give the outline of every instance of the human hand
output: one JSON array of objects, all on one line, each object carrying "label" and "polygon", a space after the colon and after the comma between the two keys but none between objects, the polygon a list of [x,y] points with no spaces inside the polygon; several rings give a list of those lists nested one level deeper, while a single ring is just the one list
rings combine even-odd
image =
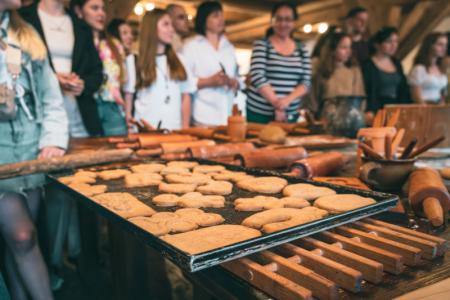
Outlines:
[{"label": "human hand", "polygon": [[76,96],[80,96],[83,93],[85,85],[84,80],[81,79],[77,74],[73,73],[72,72],[70,79],[71,79],[69,83],[70,89],[72,93]]},{"label": "human hand", "polygon": [[275,110],[275,121],[281,122],[285,122],[287,118],[286,113],[284,110]]},{"label": "human hand", "polygon": [[283,110],[283,111],[287,109],[289,106],[291,102],[287,97],[282,97],[281,99],[280,97],[277,103],[277,107],[275,107],[279,110]]},{"label": "human hand", "polygon": [[58,147],[52,146],[49,146],[42,148],[38,156],[38,159],[46,159],[54,157],[60,157],[64,155],[65,154],[65,150]]},{"label": "human hand", "polygon": [[220,71],[209,77],[209,78],[211,86],[216,86],[216,87],[228,85],[229,79],[227,75],[222,71]]},{"label": "human hand", "polygon": [[239,90],[240,86],[240,84],[238,80],[234,78],[229,78],[228,83],[229,84],[227,84],[229,88],[235,92],[237,92]]}]

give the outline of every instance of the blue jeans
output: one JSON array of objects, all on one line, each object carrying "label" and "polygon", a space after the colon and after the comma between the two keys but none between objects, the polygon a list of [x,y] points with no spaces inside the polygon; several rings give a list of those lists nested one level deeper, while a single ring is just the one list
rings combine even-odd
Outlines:
[{"label": "blue jeans", "polygon": [[100,118],[105,136],[116,136],[127,135],[128,130],[125,118],[119,106],[114,102],[104,101],[100,99],[97,99],[97,105]]}]

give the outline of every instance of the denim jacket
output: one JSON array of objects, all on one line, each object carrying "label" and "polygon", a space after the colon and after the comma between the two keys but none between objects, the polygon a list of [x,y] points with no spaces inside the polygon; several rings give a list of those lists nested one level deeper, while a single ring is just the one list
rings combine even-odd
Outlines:
[{"label": "denim jacket", "polygon": [[[21,64],[22,68],[21,72],[25,72],[26,76],[29,81],[29,86],[33,101],[34,120],[29,122],[37,122],[41,127],[41,135],[39,141],[39,149],[50,146],[53,146],[67,149],[69,137],[68,128],[68,119],[63,104],[63,97],[56,77],[50,66],[47,58],[43,60],[33,60],[28,53],[22,52]],[[1,21],[1,28],[4,32],[9,26],[9,14],[5,11]],[[12,40],[11,36],[8,32],[6,43],[13,45],[18,45],[17,41]],[[5,62],[0,62],[1,65],[5,66]]]}]

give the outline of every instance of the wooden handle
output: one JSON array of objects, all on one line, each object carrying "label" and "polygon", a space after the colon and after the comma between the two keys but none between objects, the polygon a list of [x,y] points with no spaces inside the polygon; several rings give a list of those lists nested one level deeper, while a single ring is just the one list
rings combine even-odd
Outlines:
[{"label": "wooden handle", "polygon": [[401,156],[400,155],[400,159],[407,159],[413,150],[416,145],[418,141],[417,138],[413,138],[411,141],[404,150]]},{"label": "wooden handle", "polygon": [[440,137],[422,146],[418,149],[410,154],[409,157],[409,158],[413,158],[425,152],[431,148],[437,145],[443,141],[445,140],[445,136],[440,136]]},{"label": "wooden handle", "polygon": [[400,114],[400,108],[397,108],[391,115],[390,119],[387,122],[386,126],[389,127],[394,127],[398,121]]},{"label": "wooden handle", "polygon": [[136,155],[140,157],[146,157],[157,156],[163,153],[161,148],[157,148],[155,149],[140,149],[136,151]]},{"label": "wooden handle", "polygon": [[401,127],[395,136],[391,145],[391,155],[394,157],[396,157],[397,150],[403,138],[405,133],[405,129]]},{"label": "wooden handle", "polygon": [[105,163],[115,162],[128,160],[133,155],[133,150],[129,149],[119,149],[115,150],[97,151],[92,151],[76,154],[70,154],[60,157],[56,157],[45,159],[25,161],[9,164],[0,165],[0,179],[8,178],[37,173],[46,173],[55,171]]},{"label": "wooden handle", "polygon": [[385,156],[387,160],[391,160],[392,158],[391,148],[392,142],[392,137],[388,135],[386,135],[385,138]]},{"label": "wooden handle", "polygon": [[430,196],[423,201],[423,207],[424,213],[427,218],[431,222],[433,226],[437,227],[442,225],[444,221],[444,213],[441,205],[439,200]]},{"label": "wooden handle", "polygon": [[366,144],[362,142],[361,141],[358,145],[359,147],[363,149],[364,153],[370,157],[376,159],[381,160],[384,158],[376,152],[370,147]]}]

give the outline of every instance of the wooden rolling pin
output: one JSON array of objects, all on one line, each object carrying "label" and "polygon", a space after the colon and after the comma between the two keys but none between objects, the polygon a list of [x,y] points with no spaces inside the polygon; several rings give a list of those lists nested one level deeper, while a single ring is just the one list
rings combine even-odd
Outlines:
[{"label": "wooden rolling pin", "polygon": [[261,149],[247,152],[236,155],[235,159],[241,161],[243,166],[250,168],[275,169],[288,167],[290,165],[295,161],[307,157],[307,151],[302,147],[288,147],[290,148],[266,149]]},{"label": "wooden rolling pin", "polygon": [[177,130],[175,132],[180,134],[184,134],[196,136],[196,137],[209,139],[213,137],[217,130],[217,128],[194,127],[193,127],[191,128],[189,128]]},{"label": "wooden rolling pin", "polygon": [[416,212],[420,213],[423,211],[424,215],[429,219],[433,226],[441,226],[444,221],[444,216],[450,207],[450,196],[439,174],[436,170],[425,168],[416,170],[410,175],[408,196],[411,206]]},{"label": "wooden rolling pin", "polygon": [[207,159],[220,157],[227,156],[231,156],[246,152],[251,151],[255,149],[253,143],[230,143],[228,144],[223,144],[212,146],[193,147],[189,148],[187,152],[188,152],[191,157],[196,158]]},{"label": "wooden rolling pin", "polygon": [[212,146],[216,145],[215,141],[211,140],[197,140],[199,141],[181,142],[161,143],[162,154],[163,152],[164,154],[171,153],[182,153],[186,152],[188,148],[194,147],[205,146]]},{"label": "wooden rolling pin", "polygon": [[133,151],[130,149],[118,149],[116,150],[92,151],[75,154],[69,154],[61,157],[57,157],[46,159],[25,161],[16,163],[0,165],[0,179],[10,178],[20,176],[38,173],[44,173],[92,165],[123,161],[127,160],[132,157]]},{"label": "wooden rolling pin", "polygon": [[159,135],[154,134],[156,135],[139,136],[139,143],[142,149],[143,148],[154,148],[160,146],[160,144],[164,143],[175,142],[188,142],[196,140],[197,138],[190,135],[186,135],[170,134],[166,135],[162,134],[157,134]]},{"label": "wooden rolling pin", "polygon": [[291,167],[291,172],[296,176],[309,179],[313,177],[325,176],[330,174],[342,168],[348,161],[348,157],[339,152],[333,151],[331,152],[323,153],[299,160],[293,163]]}]

